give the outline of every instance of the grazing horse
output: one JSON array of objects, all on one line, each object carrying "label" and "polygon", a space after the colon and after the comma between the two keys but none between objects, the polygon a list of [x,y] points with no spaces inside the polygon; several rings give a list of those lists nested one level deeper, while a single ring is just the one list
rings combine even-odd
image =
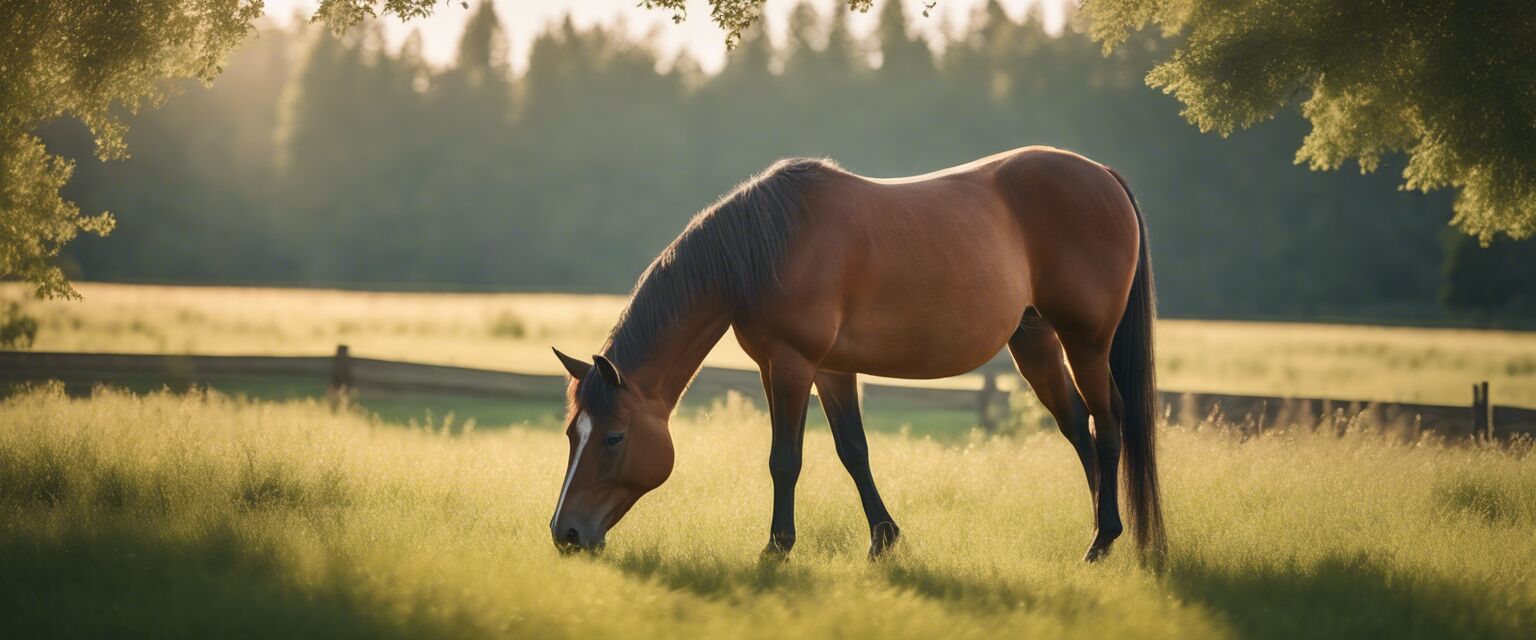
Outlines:
[{"label": "grazing horse", "polygon": [[1153,288],[1144,221],[1134,197],[1118,172],[1073,153],[1046,147],[1025,147],[918,177],[873,180],[843,170],[829,160],[782,160],[701,212],[643,273],[601,353],[588,362],[555,351],[570,375],[567,470],[550,529],[561,550],[600,548],[609,529],[646,493],[666,481],[675,460],[668,419],[704,359],[729,328],[760,369],[773,427],[769,467],[775,491],[767,555],[785,554],[795,542],[794,490],[801,469],[804,422],[813,385],[830,423],[838,455],[856,485],[871,533],[871,558],[891,547],[901,533],[876,488],[858,404],[857,374],[926,379],[958,375],[979,367],[1005,346],[1081,460],[1093,502],[1095,529],[1085,560],[1101,559],[1122,531],[1116,466],[1123,465],[1132,530],[1143,554],[1165,549],[1154,450],[1156,406],[1152,350]]}]

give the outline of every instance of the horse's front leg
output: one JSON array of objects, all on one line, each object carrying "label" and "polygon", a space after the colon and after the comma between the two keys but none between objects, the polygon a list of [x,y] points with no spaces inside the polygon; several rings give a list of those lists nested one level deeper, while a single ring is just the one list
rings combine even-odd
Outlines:
[{"label": "horse's front leg", "polygon": [[782,557],[789,552],[795,542],[794,503],[795,487],[801,470],[804,426],[810,390],[815,374],[815,367],[802,359],[787,358],[773,361],[762,370],[772,425],[772,441],[769,466],[774,486],[774,500],[769,542],[763,553],[765,557]]}]

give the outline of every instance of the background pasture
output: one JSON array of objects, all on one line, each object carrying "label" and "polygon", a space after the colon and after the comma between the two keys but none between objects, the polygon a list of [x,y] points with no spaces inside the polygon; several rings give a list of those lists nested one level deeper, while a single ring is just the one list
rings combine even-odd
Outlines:
[{"label": "background pasture", "polygon": [[[202,354],[327,355],[344,342],[357,356],[541,373],[560,372],[548,348],[555,345],[570,353],[595,353],[621,310],[625,299],[617,295],[414,293],[259,288],[181,287],[80,283],[84,302],[28,301],[25,308],[41,323],[35,350]],[[1472,381],[1489,380],[1497,404],[1536,408],[1536,334],[1526,332],[1320,324],[1162,319],[1157,328],[1160,386],[1180,391],[1454,404],[1468,403]],[[728,334],[706,362],[715,366],[750,368],[754,366]],[[931,386],[978,386],[974,376],[907,384]],[[0,285],[0,297],[20,295],[20,285]]]}]

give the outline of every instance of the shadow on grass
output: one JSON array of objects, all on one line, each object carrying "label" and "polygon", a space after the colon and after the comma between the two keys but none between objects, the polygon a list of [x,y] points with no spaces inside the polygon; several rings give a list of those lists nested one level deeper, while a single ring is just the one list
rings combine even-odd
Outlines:
[{"label": "shadow on grass", "polygon": [[[1297,564],[1282,569],[1221,566],[1187,561],[1175,563],[1161,582],[1184,600],[1208,609],[1243,638],[1529,638],[1536,621],[1536,611],[1505,596],[1479,592],[1465,583],[1393,572],[1370,556],[1330,556],[1312,564]],[[889,584],[956,610],[983,615],[1025,610],[1043,611],[1067,621],[1084,616],[1113,615],[1093,593],[1056,586],[1042,588],[993,571],[966,572],[930,566],[909,558],[884,563],[880,570]],[[1088,566],[1084,571],[1098,571],[1102,568]]]},{"label": "shadow on grass", "polygon": [[1176,563],[1168,577],[1168,584],[1185,599],[1199,603],[1223,617],[1241,636],[1249,638],[1348,638],[1375,637],[1408,638],[1529,638],[1536,612],[1500,603],[1498,594],[1474,593],[1468,586],[1431,578],[1406,576],[1363,554],[1354,556],[1332,555],[1310,565],[1297,564],[1283,568],[1234,568],[1195,563]]},{"label": "shadow on grass", "polygon": [[880,569],[888,583],[895,587],[935,601],[949,608],[976,614],[994,614],[1023,609],[1048,611],[1068,620],[1097,606],[1097,599],[1077,589],[1057,587],[1045,592],[994,570],[986,572],[962,572],[952,568],[934,567],[909,558],[883,560]]},{"label": "shadow on grass", "polygon": [[91,637],[170,637],[407,638],[450,635],[450,630],[411,614],[391,621],[337,583],[300,587],[286,574],[272,551],[256,550],[229,533],[212,533],[195,540],[171,539],[146,527],[101,525],[49,529],[25,526],[0,528],[0,610],[5,612],[2,626],[11,638]]},{"label": "shadow on grass", "polygon": [[626,574],[645,580],[653,580],[671,589],[684,590],[705,597],[724,597],[744,593],[753,594],[774,591],[795,591],[809,587],[812,580],[811,572],[790,562],[771,560],[758,561],[726,559],[704,555],[681,557],[652,549],[627,552],[616,556],[608,555],[602,556],[602,561],[610,563]]}]

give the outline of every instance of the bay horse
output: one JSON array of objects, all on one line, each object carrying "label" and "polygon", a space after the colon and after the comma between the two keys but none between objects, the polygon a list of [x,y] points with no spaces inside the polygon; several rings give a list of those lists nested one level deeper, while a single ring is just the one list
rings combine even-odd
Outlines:
[{"label": "bay horse", "polygon": [[830,424],[837,453],[856,486],[870,528],[872,559],[891,547],[901,534],[875,486],[858,401],[857,374],[926,380],[963,374],[985,363],[1006,344],[1019,371],[1054,418],[1082,463],[1093,504],[1095,528],[1085,561],[1101,559],[1122,532],[1116,467],[1122,463],[1132,530],[1142,556],[1165,549],[1155,456],[1155,396],[1152,330],[1155,312],[1145,221],[1127,183],[1116,171],[1071,152],[1039,146],[1016,149],[922,176],[876,180],[849,173],[827,159],[791,159],[778,162],[699,213],[643,273],[601,352],[589,362],[554,351],[572,378],[568,387],[568,464],[550,530],[562,551],[598,548],[610,528],[645,494],[665,482],[675,462],[668,419],[704,359],[729,328],[760,369],[773,429],[769,465],[774,491],[767,555],[785,555],[795,543],[794,491],[801,468],[804,421],[813,385]]}]

